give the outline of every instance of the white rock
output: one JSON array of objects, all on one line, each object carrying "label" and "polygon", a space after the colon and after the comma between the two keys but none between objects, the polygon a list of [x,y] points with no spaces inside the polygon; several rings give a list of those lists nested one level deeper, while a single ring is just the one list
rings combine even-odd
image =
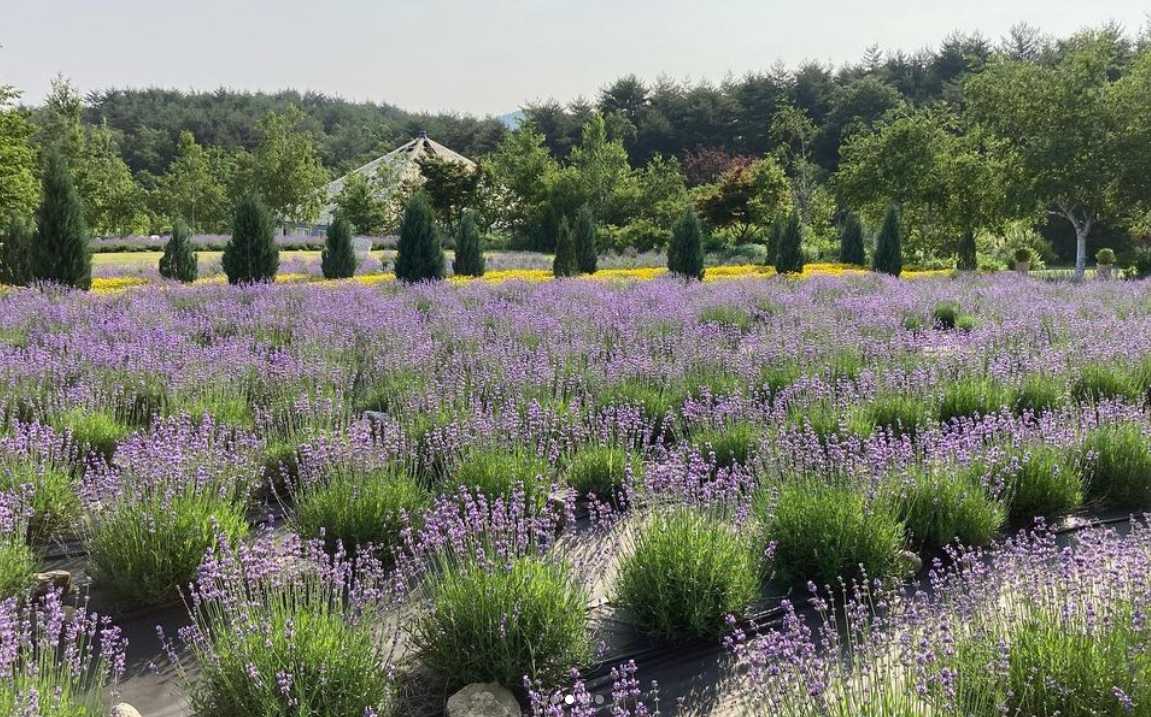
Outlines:
[{"label": "white rock", "polygon": [[125,703],[120,703],[111,708],[110,717],[141,717],[139,711],[129,704]]},{"label": "white rock", "polygon": [[38,598],[42,598],[55,591],[58,591],[66,595],[70,593],[72,589],[72,579],[71,575],[68,571],[60,570],[53,570],[33,575],[36,585],[34,591],[34,595]]},{"label": "white rock", "polygon": [[519,703],[511,692],[497,683],[475,683],[467,686],[451,696],[447,702],[446,717],[520,717],[521,711]]}]

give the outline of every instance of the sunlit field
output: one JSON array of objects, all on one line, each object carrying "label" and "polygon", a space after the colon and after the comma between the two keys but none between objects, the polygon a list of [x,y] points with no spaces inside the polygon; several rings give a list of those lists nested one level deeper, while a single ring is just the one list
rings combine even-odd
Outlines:
[{"label": "sunlit field", "polygon": [[[80,714],[97,714],[114,691],[146,713],[182,704],[196,714],[245,714],[282,701],[337,716],[435,714],[445,695],[474,682],[499,682],[515,692],[532,715],[585,714],[598,703],[626,715],[691,712],[809,715],[1077,714],[1074,707],[1112,715],[1146,700],[1145,621],[1151,534],[1139,521],[1093,527],[1096,518],[1135,515],[1151,506],[1151,304],[1142,282],[1047,283],[1010,276],[927,276],[911,281],[811,264],[798,278],[727,266],[706,282],[621,274],[612,280],[464,280],[427,284],[304,281],[246,287],[154,281],[107,293],[13,288],[0,295],[0,473],[7,540],[0,551],[0,591],[15,597],[36,583],[35,572],[66,566],[88,609],[106,616],[69,658],[92,676],[78,683],[62,671],[24,668],[6,710],[37,690]],[[45,641],[16,599],[0,606],[22,641]],[[36,605],[50,624],[77,597],[65,590]],[[667,658],[680,663],[698,677],[677,682]]]}]

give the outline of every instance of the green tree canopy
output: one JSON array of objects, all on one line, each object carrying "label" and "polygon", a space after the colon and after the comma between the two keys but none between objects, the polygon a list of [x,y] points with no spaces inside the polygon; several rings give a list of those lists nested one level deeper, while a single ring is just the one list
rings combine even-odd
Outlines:
[{"label": "green tree canopy", "polygon": [[220,148],[206,149],[197,143],[191,131],[182,131],[179,137],[175,156],[164,175],[158,179],[158,205],[168,217],[185,217],[192,232],[224,233],[230,224],[232,209],[229,190],[237,170],[235,156]]},{"label": "green tree canopy", "polygon": [[312,136],[300,128],[305,116],[294,106],[285,112],[269,114],[259,124],[260,141],[250,160],[251,187],[260,194],[275,217],[282,224],[294,223],[301,224],[315,220],[323,206],[325,185],[329,175],[322,165]]},{"label": "green tree canopy", "polygon": [[0,222],[5,223],[18,218],[25,219],[30,218],[35,210],[39,195],[37,154],[32,141],[35,130],[26,112],[11,106],[20,95],[15,89],[7,86],[0,86]]},{"label": "green tree canopy", "polygon": [[387,190],[384,184],[378,177],[369,178],[359,173],[352,173],[345,178],[340,192],[335,198],[334,203],[338,213],[350,223],[357,234],[375,236],[381,235],[391,223],[392,219],[389,203],[381,194]]},{"label": "green tree canopy", "polygon": [[995,61],[982,73],[972,76],[964,86],[970,117],[997,137],[1017,155],[1021,166],[1013,190],[1028,200],[1030,205],[1067,221],[1076,233],[1076,276],[1083,277],[1087,255],[1086,242],[1091,229],[1101,220],[1114,215],[1122,162],[1118,152],[1121,146],[1109,100],[1110,86],[1109,71],[1113,57],[1112,47],[1105,39],[1090,32],[1075,39],[1072,49],[1056,63],[1046,64],[1007,60]]},{"label": "green tree canopy", "polygon": [[750,240],[755,226],[768,226],[775,218],[783,216],[790,208],[791,185],[785,172],[774,158],[766,157],[752,163],[735,165],[724,173],[717,183],[698,188],[698,202],[702,216],[714,227],[735,227],[739,233],[741,241]]}]

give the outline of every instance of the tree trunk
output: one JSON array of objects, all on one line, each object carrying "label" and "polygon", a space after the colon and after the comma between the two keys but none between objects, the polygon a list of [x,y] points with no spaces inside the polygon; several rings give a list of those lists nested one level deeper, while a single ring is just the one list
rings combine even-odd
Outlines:
[{"label": "tree trunk", "polygon": [[1086,245],[1087,239],[1090,229],[1090,223],[1075,223],[1076,239],[1076,257],[1075,278],[1080,281],[1084,278],[1086,265]]}]

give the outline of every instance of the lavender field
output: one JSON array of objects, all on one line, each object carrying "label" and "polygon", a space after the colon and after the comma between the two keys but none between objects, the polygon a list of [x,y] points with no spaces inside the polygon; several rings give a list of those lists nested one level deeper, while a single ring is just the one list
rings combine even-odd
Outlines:
[{"label": "lavender field", "polygon": [[126,701],[146,717],[485,715],[763,715],[855,717],[1151,715],[1151,527],[1140,516],[1151,507],[1151,294],[1140,281],[1043,282],[1006,274],[903,280],[873,274],[684,283],[679,280],[392,284],[153,285],[108,296],[52,289],[9,289],[0,300],[0,714],[95,717]]}]

